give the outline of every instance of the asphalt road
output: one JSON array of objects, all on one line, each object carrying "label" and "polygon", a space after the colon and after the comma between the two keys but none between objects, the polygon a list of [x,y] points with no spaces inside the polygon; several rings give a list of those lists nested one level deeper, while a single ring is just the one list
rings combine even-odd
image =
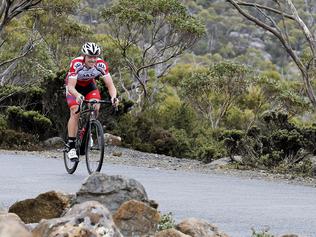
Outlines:
[{"label": "asphalt road", "polygon": [[[277,235],[289,233],[294,233],[302,237],[316,237],[316,189],[312,187],[302,186],[276,182],[272,182],[220,175],[207,175],[174,171],[105,164],[102,172],[109,175],[120,174],[137,180],[143,184],[150,199],[156,200],[159,204],[159,210],[163,213],[172,212],[174,217],[178,221],[187,217],[205,218],[208,222],[218,225],[219,229],[234,237],[246,237],[251,236],[251,227],[258,231],[270,227],[270,233]],[[74,175],[68,175],[65,171],[62,159],[49,159],[32,156],[8,155],[0,154],[0,202],[7,208],[16,201],[34,197],[43,192],[53,190],[73,193],[78,190],[87,173],[84,162],[80,163],[78,169]]]}]

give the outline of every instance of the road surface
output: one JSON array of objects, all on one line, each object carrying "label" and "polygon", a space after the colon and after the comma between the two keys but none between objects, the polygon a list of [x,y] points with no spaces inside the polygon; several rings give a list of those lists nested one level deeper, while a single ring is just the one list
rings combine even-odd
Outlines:
[{"label": "road surface", "polygon": [[[269,226],[271,234],[279,235],[289,233],[294,233],[304,237],[316,237],[316,188],[289,184],[281,182],[271,182],[216,174],[212,175],[193,173],[126,166],[105,164],[101,172],[111,175],[123,175],[137,180],[143,184],[150,199],[156,200],[159,204],[159,210],[163,213],[172,212],[174,218],[177,222],[186,217],[195,217],[205,219],[210,223],[216,224],[220,229],[233,237],[246,237],[251,236],[251,227],[258,231]],[[40,193],[52,190],[74,193],[79,190],[82,182],[88,174],[84,162],[80,163],[77,171],[72,175],[66,174],[62,159],[43,158],[29,155],[24,156],[16,155],[0,154],[0,202],[7,208],[16,201],[35,197]]]}]

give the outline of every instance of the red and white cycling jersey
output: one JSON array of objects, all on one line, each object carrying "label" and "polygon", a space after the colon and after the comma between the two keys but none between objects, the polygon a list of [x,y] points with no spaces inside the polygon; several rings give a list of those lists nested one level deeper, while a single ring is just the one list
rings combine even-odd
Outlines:
[{"label": "red and white cycling jersey", "polygon": [[68,79],[69,77],[73,77],[77,79],[77,85],[81,86],[85,86],[92,82],[94,82],[92,81],[100,76],[109,74],[108,64],[103,59],[99,58],[98,57],[95,66],[91,68],[86,67],[84,64],[84,58],[85,57],[81,56],[76,58],[71,61],[70,68],[66,78],[66,86],[68,83]]}]

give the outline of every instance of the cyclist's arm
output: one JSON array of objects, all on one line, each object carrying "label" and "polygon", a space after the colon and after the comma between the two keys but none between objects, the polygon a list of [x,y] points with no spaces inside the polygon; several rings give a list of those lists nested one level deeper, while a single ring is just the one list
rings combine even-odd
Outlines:
[{"label": "cyclist's arm", "polygon": [[116,88],[114,84],[111,76],[110,73],[108,73],[106,74],[101,77],[103,80],[105,84],[105,85],[108,89],[109,94],[111,98],[116,98],[117,96],[117,92]]},{"label": "cyclist's arm", "polygon": [[77,97],[81,95],[75,88],[77,81],[77,80],[76,76],[70,76],[68,79],[68,83],[67,85],[69,93],[70,93],[77,98]]}]

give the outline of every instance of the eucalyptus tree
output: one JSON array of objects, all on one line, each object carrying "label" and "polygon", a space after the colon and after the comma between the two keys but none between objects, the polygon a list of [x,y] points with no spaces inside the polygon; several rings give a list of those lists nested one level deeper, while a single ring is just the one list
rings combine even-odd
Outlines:
[{"label": "eucalyptus tree", "polygon": [[[243,16],[254,23],[259,27],[267,31],[277,38],[287,53],[297,66],[300,72],[305,91],[312,105],[316,110],[316,98],[313,86],[313,81],[316,77],[316,37],[311,30],[312,25],[307,25],[312,23],[314,23],[314,16],[310,10],[310,7],[305,7],[310,11],[306,11],[309,16],[305,20],[300,16],[299,12],[291,0],[278,0],[260,1],[258,0],[247,2],[236,0],[225,0],[228,2]],[[304,44],[293,42],[297,38],[292,36],[295,32],[297,34],[298,29],[304,40]],[[308,6],[313,2],[310,1],[304,1],[305,5]],[[296,31],[291,31],[290,29],[294,23]]]},{"label": "eucalyptus tree", "polygon": [[[66,69],[69,65],[70,59],[78,55],[79,49],[81,45],[84,41],[93,39],[94,35],[89,26],[81,24],[74,16],[79,13],[81,0],[43,0],[37,7],[15,19],[11,23],[7,24],[3,32],[2,37],[5,41],[0,51],[0,57],[9,65],[5,65],[0,72],[0,77],[2,85],[9,84],[26,84],[40,81],[46,76],[59,70]],[[28,57],[25,57],[23,61],[15,61],[11,60],[18,52],[21,47],[24,54],[19,57],[23,57],[29,49],[33,52],[28,52]]]},{"label": "eucalyptus tree", "polygon": [[205,32],[204,26],[194,17],[190,15],[185,7],[177,0],[120,0],[112,6],[103,10],[102,15],[105,20],[108,24],[108,32],[112,37],[113,42],[119,50],[127,66],[130,70],[132,74],[134,87],[146,98],[148,98],[148,83],[149,79],[148,72],[149,69],[155,69],[155,78],[160,78],[172,66],[173,60],[187,49],[191,48],[196,42]]},{"label": "eucalyptus tree", "polygon": [[11,20],[19,15],[24,12],[33,8],[39,4],[42,0],[1,0],[0,3],[0,33],[1,33],[3,29]]},{"label": "eucalyptus tree", "polygon": [[184,78],[181,84],[183,98],[197,110],[203,117],[209,121],[212,128],[217,128],[231,106],[235,104],[238,98],[246,92],[249,76],[247,68],[241,65],[225,62],[217,64],[204,71],[199,71],[193,74],[189,77]]},{"label": "eucalyptus tree", "polygon": [[[23,13],[32,9],[39,5],[42,0],[1,0],[0,3],[0,50],[6,44],[6,40],[3,36],[3,32],[5,28],[13,19],[17,17]],[[9,58],[5,58],[0,61],[0,68],[9,64],[10,65],[0,72],[0,84],[2,87],[5,83],[6,76],[16,65],[16,61],[21,58],[25,56],[32,50],[36,43],[36,39],[30,36],[30,38],[21,49],[19,53]]]}]

